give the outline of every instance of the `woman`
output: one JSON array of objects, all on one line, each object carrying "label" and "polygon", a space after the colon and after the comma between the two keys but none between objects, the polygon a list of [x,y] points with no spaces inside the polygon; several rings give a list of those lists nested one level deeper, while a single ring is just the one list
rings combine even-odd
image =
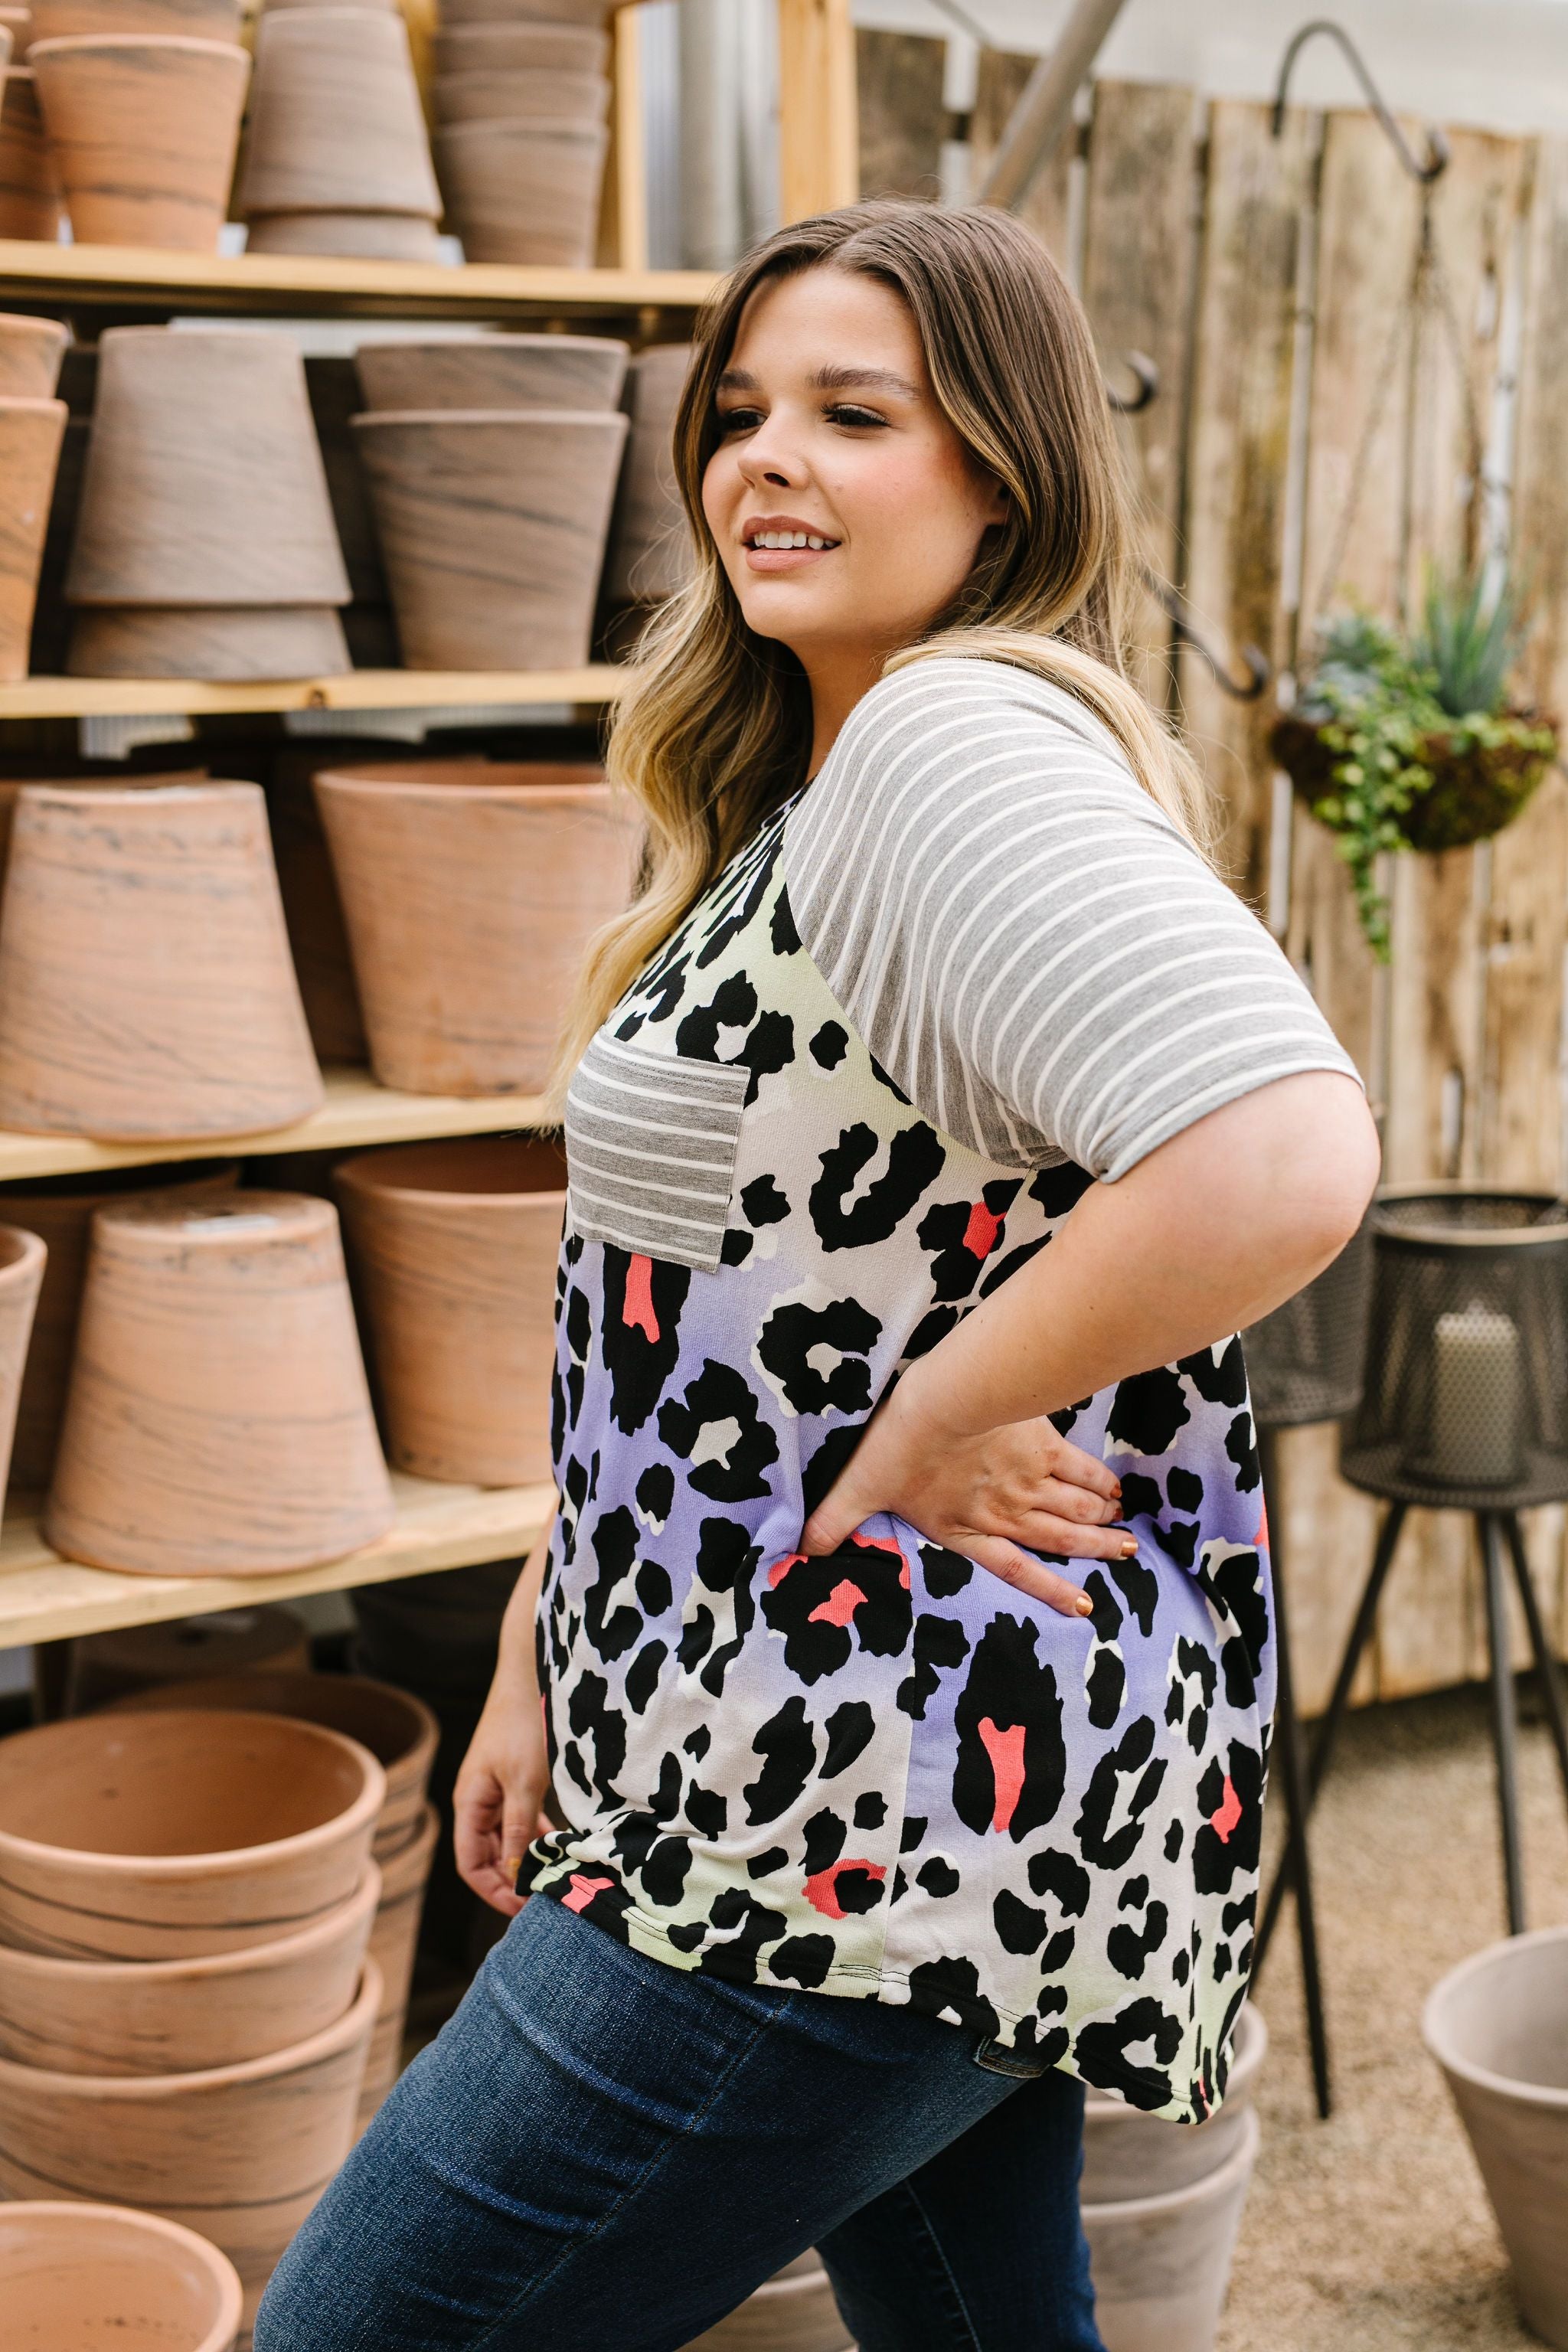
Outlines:
[{"label": "woman", "polygon": [[1121,633],[1134,542],[1089,338],[1076,300],[1027,233],[1004,215],[874,204],[787,228],[738,268],[706,316],[676,434],[698,576],[661,619],[609,755],[648,815],[647,887],[595,943],[566,1055],[569,1180],[554,1408],[560,1512],[508,1612],[495,1686],[457,1790],[458,1864],[513,1921],[452,2023],[406,2075],[291,2249],[262,2309],[257,2352],[465,2347],[672,2352],[815,2243],[862,2352],[1090,2352],[1098,2344],[1076,2193],[1085,2083],[1185,2123],[1215,2105],[1247,1977],[1272,1677],[1260,1487],[1237,1331],[1310,1279],[1353,1231],[1375,1179],[1376,1141],[1353,1071],[1273,942],[1198,854],[1199,792],[1185,755],[1126,677]]}]

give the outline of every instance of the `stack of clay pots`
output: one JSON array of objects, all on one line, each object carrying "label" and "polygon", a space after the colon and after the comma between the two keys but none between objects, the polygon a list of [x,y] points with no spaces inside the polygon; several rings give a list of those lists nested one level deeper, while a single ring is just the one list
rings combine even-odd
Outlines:
[{"label": "stack of clay pots", "polygon": [[0,1506],[5,1501],[24,1369],[46,1263],[45,1245],[35,1234],[13,1226],[0,1224]]},{"label": "stack of clay pots", "polygon": [[395,0],[353,5],[279,5],[273,0],[258,25],[255,88],[246,156],[237,190],[237,210],[249,224],[248,250],[434,261],[440,205],[405,22]]},{"label": "stack of clay pots", "polygon": [[68,415],[67,404],[54,396],[69,332],[55,320],[0,314],[0,682],[15,681],[27,675],[29,642],[51,499]]},{"label": "stack of clay pots", "polygon": [[627,448],[613,519],[603,583],[603,601],[609,621],[612,647],[616,654],[630,650],[644,621],[654,608],[687,584],[694,570],[690,529],[678,487],[672,448],[677,409],[690,364],[691,345],[654,346],[636,355],[629,368],[624,403],[631,420]]},{"label": "stack of clay pots", "polygon": [[627,359],[626,346],[610,339],[520,334],[455,341],[363,346],[357,359],[368,411],[353,422],[407,667],[416,670],[570,669],[585,662],[628,421],[618,408]]},{"label": "stack of clay pots", "polygon": [[58,175],[44,126],[34,74],[26,60],[35,21],[30,7],[0,7],[0,17],[10,33],[12,48],[0,103],[0,237],[58,242],[62,211]]},{"label": "stack of clay pots", "polygon": [[435,1095],[537,1094],[550,1075],[563,1013],[591,933],[628,904],[640,834],[631,814],[595,769],[422,761],[409,765],[321,772],[315,782],[343,905],[374,1072],[384,1085]]},{"label": "stack of clay pots", "polygon": [[1209,2120],[1194,2128],[1153,2118],[1108,2096],[1090,2093],[1086,2107],[1084,2167],[1080,2186],[1083,2223],[1090,2248],[1098,2321],[1108,2352],[1212,2352],[1228,2284],[1236,2240],[1257,2156],[1259,2130],[1253,2097],[1268,2038],[1261,2015],[1248,2003],[1239,2015],[1225,2101]]},{"label": "stack of clay pots", "polygon": [[159,2352],[232,2352],[242,2322],[243,2286],[228,2257],[193,2231],[123,2207],[47,2200],[0,2203],[0,2300],[15,2346],[59,2352],[118,2342],[159,2347]]},{"label": "stack of clay pots", "polygon": [[338,610],[350,597],[297,342],[287,334],[267,331],[132,328],[109,330],[100,337],[98,397],[66,593],[76,613],[68,665],[74,675],[243,679],[336,674],[350,666]]},{"label": "stack of clay pots", "polygon": [[65,1712],[78,1716],[111,1705],[151,1699],[153,1704],[169,1704],[168,1692],[208,1686],[216,1680],[224,1687],[242,1678],[258,1684],[281,1675],[307,1675],[310,1662],[310,1634],[300,1616],[283,1605],[263,1605],[203,1612],[167,1622],[129,1627],[79,1638],[71,1643]]},{"label": "stack of clay pots", "polygon": [[240,0],[35,0],[27,58],[72,232],[77,242],[216,251],[226,211],[251,63],[239,41]]},{"label": "stack of clay pots", "polygon": [[434,92],[437,160],[448,217],[469,261],[587,268],[595,257],[608,136],[609,90],[605,0],[446,0]]},{"label": "stack of clay pots", "polygon": [[370,1851],[385,1790],[382,1769],[364,1748],[331,1730],[268,1715],[191,1711],[109,1714],[54,1724],[0,1742],[0,2195],[125,2202],[208,2235],[236,2264],[245,2289],[247,2327],[278,2256],[350,2148],[382,1986],[367,1948],[381,1885]]}]

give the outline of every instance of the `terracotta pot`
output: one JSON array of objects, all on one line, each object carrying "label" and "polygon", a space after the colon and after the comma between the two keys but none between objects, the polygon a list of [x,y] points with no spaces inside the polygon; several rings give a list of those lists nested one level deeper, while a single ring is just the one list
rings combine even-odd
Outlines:
[{"label": "terracotta pot", "polygon": [[34,29],[32,9],[26,5],[0,5],[0,26],[9,33],[11,40],[10,63],[18,65],[25,58]]},{"label": "terracotta pot", "polygon": [[612,524],[605,573],[605,596],[612,606],[659,601],[683,587],[692,572],[692,548],[689,528],[678,488],[671,448],[677,409],[690,362],[691,345],[660,346],[636,355],[629,371],[626,401],[631,421],[626,457]]},{"label": "terracotta pot", "polygon": [[142,790],[26,788],[17,801],[0,937],[0,1123],[22,1129],[136,1141],[245,1134],[289,1125],[316,1108],[323,1097],[291,966],[260,789],[221,782]]},{"label": "terracotta pot", "polygon": [[428,262],[440,261],[440,245],[435,220],[427,216],[388,213],[318,211],[253,215],[249,226],[246,250],[256,253],[295,254]]},{"label": "terracotta pot", "polygon": [[58,2347],[58,2352],[123,2342],[158,2347],[158,2352],[231,2352],[241,2320],[243,2291],[237,2273],[226,2255],[196,2232],[127,2208],[68,2201],[0,2203],[0,2298],[16,2347]]},{"label": "terracotta pot", "polygon": [[383,1979],[383,1994],[373,2032],[356,2120],[356,2130],[363,2132],[397,2078],[424,1897],[440,1825],[435,1807],[426,1806],[411,1836],[382,1863],[382,1900],[371,1932],[370,1954]]},{"label": "terracotta pot", "polygon": [[611,85],[606,76],[562,70],[523,69],[497,73],[479,70],[437,77],[433,87],[434,118],[438,124],[497,121],[533,116],[581,124],[602,123],[608,111]]},{"label": "terracotta pot", "polygon": [[341,1065],[362,1065],[368,1059],[365,1034],[341,902],[314,792],[313,774],[324,763],[322,746],[284,752],[276,762],[268,793],[268,807],[285,915],[308,1025],[320,1060]]},{"label": "terracotta pot", "polygon": [[317,790],[344,906],[376,1076],[383,1083],[419,1094],[535,1093],[548,1076],[560,1024],[589,935],[629,901],[639,836],[631,814],[595,770],[425,761],[417,769],[368,768],[321,772]]},{"label": "terracotta pot", "polygon": [[69,328],[61,320],[15,314],[0,314],[0,395],[8,400],[51,401],[56,392],[64,355],[71,339]]},{"label": "terracotta pot", "polygon": [[691,2341],[686,2352],[855,2352],[819,2256],[810,2251],[768,2281],[719,2325]]},{"label": "terracotta pot", "polygon": [[474,72],[560,71],[600,75],[608,73],[611,44],[603,32],[560,23],[487,22],[437,30],[435,41],[435,60],[437,76]]},{"label": "terracotta pot", "polygon": [[629,358],[628,346],[610,337],[540,333],[361,344],[355,362],[367,410],[379,412],[564,410],[574,412],[613,412],[620,402]]},{"label": "terracotta pot", "polygon": [[358,1741],[380,1761],[385,1777],[385,1793],[372,1850],[378,1864],[406,1847],[423,1816],[427,1784],[439,1729],[431,1710],[412,1693],[362,1675],[280,1670],[216,1675],[157,1691],[144,1691],[117,1703],[119,1708],[154,1709],[174,1706],[272,1713],[320,1724]]},{"label": "terracotta pot", "polygon": [[597,124],[574,125],[544,117],[521,117],[510,120],[451,123],[436,131],[432,147],[451,226],[461,238],[468,261],[585,268],[594,263],[608,131]]},{"label": "terracotta pot", "polygon": [[1422,2026],[1426,2047],[1443,2070],[1489,2198],[1512,2270],[1514,2285],[1529,2326],[1552,2347],[1568,2347],[1568,2244],[1563,2229],[1563,2183],[1568,2168],[1568,1928],[1557,1927],[1514,1937],[1473,1956],[1442,1979],[1427,2000]]},{"label": "terracotta pot", "polygon": [[601,30],[622,0],[444,0],[443,21],[453,27],[494,23],[542,24]]},{"label": "terracotta pot", "polygon": [[1090,2250],[1098,2325],[1108,2352],[1212,2352],[1230,2275],[1235,2244],[1257,2155],[1260,2129],[1255,2110],[1247,2109],[1240,2141],[1223,2165],[1189,2185],[1162,2196],[1083,2206],[1082,2218]]},{"label": "terracotta pot", "polygon": [[342,1262],[336,1216],[329,1202],[288,1193],[246,1192],[208,1207],[149,1201],[104,1209],[96,1219],[76,1360],[44,1528],[55,1549],[87,1564],[154,1575],[254,1574],[300,1569],[351,1555],[386,1532],[395,1511],[376,1436]]},{"label": "terracotta pot", "polygon": [[1086,2103],[1084,2163],[1079,2193],[1083,2203],[1094,2204],[1158,2196],[1187,2186],[1219,2168],[1237,2148],[1244,2137],[1269,2036],[1262,2014],[1249,2002],[1241,2011],[1225,2100],[1215,2114],[1197,2127],[1177,2125],[1139,2112],[1119,2100],[1090,2093]]},{"label": "terracotta pot", "polygon": [[380,1896],[380,1873],[372,1864],[359,1886],[342,1903],[290,1936],[214,1957],[159,1961],[84,1961],[0,1947],[0,2059],[73,2075],[142,2076],[198,2072],[273,2054],[330,2028],[352,2007]]},{"label": "terracotta pot", "polygon": [[310,1633],[301,1617],[285,1606],[267,1605],[205,1612],[156,1624],[132,1627],[81,1638],[72,1643],[67,1712],[79,1715],[136,1699],[162,1710],[174,1704],[201,1706],[206,1703],[187,1694],[236,1680],[251,1681],[278,1671],[310,1677]]},{"label": "terracotta pot", "polygon": [[142,2206],[178,2223],[195,2221],[234,2263],[245,2291],[242,2326],[248,2328],[266,2283],[290,2237],[348,2153],[370,2034],[381,1997],[378,1973],[367,1961],[357,1998],[345,2015],[321,2033],[274,2054],[206,2071],[157,2076],[122,2077],[58,2073],[0,2061],[0,2193],[23,2198],[41,2183],[89,2201],[133,2191]]},{"label": "terracotta pot", "polygon": [[239,41],[242,15],[241,0],[31,0],[34,41],[78,37],[176,36],[231,45]]},{"label": "terracotta pot", "polygon": [[12,65],[6,73],[0,110],[0,237],[56,242],[63,210],[58,168],[46,132],[32,70]]},{"label": "terracotta pot", "polygon": [[440,205],[405,23],[400,11],[351,6],[306,6],[268,11],[258,26],[256,76],[247,151],[236,197],[238,215],[387,213],[437,218]]},{"label": "terracotta pot", "polygon": [[342,623],[333,606],[79,606],[71,631],[68,673],[79,677],[193,678],[236,681],[342,675],[351,667]]},{"label": "terracotta pot", "polygon": [[214,41],[146,36],[34,40],[28,54],[75,239],[80,242],[215,252],[226,214],[249,70],[249,57],[240,47]]},{"label": "terracotta pot", "polygon": [[27,675],[29,642],[51,498],[68,413],[65,404],[55,399],[0,398],[0,681],[17,681]]},{"label": "terracotta pot", "polygon": [[412,669],[479,670],[571,668],[587,661],[594,609],[626,425],[623,416],[552,412],[520,414],[424,411],[367,415],[355,422],[406,665]]},{"label": "terracotta pot", "polygon": [[353,1741],[321,1727],[268,1715],[152,1710],[78,1717],[16,1733],[0,1742],[0,1942],[67,1958],[160,1960],[218,1956],[290,1937],[349,1899],[363,1880],[385,1784],[380,1765]]},{"label": "terracotta pot", "polygon": [[100,337],[98,399],[79,528],[66,590],[76,604],[120,606],[337,606],[348,602],[350,591],[335,530],[298,344],[286,333],[214,330],[183,332],[156,327],[110,329]]},{"label": "terracotta pot", "polygon": [[45,1246],[35,1234],[8,1225],[0,1225],[0,1505],[4,1500],[8,1478],[14,1433],[24,1367],[46,1261]]},{"label": "terracotta pot", "polygon": [[565,1164],[560,1150],[548,1142],[499,1138],[416,1145],[356,1156],[338,1168],[336,1184],[357,1293],[368,1323],[372,1360],[390,1458],[396,1466],[427,1478],[501,1486],[551,1477],[550,1391],[554,1355],[554,1289],[565,1197]]},{"label": "terracotta pot", "polygon": [[[238,1163],[218,1162],[198,1178],[157,1168],[140,1168],[52,1181],[43,1186],[0,1191],[0,1217],[40,1236],[47,1252],[23,1376],[11,1468],[14,1486],[26,1492],[41,1492],[51,1475],[65,1402],[85,1276],[91,1218],[98,1208],[130,1192],[187,1188],[200,1197],[231,1190],[237,1181]],[[121,1643],[133,1637],[122,1634],[89,1637],[90,1642]],[[164,1637],[164,1629],[139,1629],[137,1637]]]}]

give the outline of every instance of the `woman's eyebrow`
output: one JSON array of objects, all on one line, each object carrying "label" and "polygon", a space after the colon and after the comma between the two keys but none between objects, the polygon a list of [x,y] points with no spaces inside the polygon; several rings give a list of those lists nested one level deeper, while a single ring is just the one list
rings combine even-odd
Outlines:
[{"label": "woman's eyebrow", "polygon": [[[895,372],[862,364],[845,364],[816,369],[806,380],[807,389],[821,392],[868,387],[898,392],[912,398],[920,397],[920,388]],[[751,372],[738,368],[728,368],[719,376],[716,391],[756,392],[761,388],[757,378]]]}]

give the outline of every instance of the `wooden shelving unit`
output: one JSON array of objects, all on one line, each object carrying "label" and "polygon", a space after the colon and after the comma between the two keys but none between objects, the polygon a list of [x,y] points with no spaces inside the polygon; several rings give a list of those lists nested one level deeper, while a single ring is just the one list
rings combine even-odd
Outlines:
[{"label": "wooden shelving unit", "polygon": [[0,688],[0,721],[132,715],[239,715],[305,710],[358,711],[476,706],[608,705],[624,690],[626,672],[611,665],[555,671],[424,672],[406,670],[355,670],[331,677],[232,683],[176,679],[107,679],[39,676]]}]

